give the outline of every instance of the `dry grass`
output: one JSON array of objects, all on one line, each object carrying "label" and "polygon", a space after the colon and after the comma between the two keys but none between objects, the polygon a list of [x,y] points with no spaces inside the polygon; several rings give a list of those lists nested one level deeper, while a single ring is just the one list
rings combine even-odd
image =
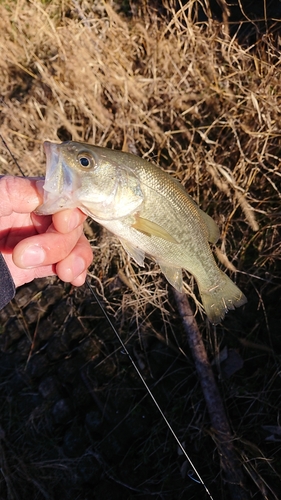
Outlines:
[{"label": "dry grass", "polygon": [[[280,253],[281,249],[280,228],[281,171],[280,166],[281,86],[279,49],[272,35],[266,35],[252,47],[240,46],[218,22],[196,23],[191,15],[195,0],[176,12],[172,1],[166,3],[165,18],[143,2],[133,17],[125,17],[114,2],[18,0],[0,3],[0,36],[1,132],[27,175],[44,175],[45,161],[42,146],[44,140],[56,141],[73,139],[121,149],[125,143],[129,150],[157,163],[181,180],[189,193],[219,224],[222,233],[216,253],[223,266],[236,275],[238,284],[249,298],[246,308],[228,316],[224,324],[214,332],[201,320],[201,328],[206,334],[210,357],[216,358],[224,346],[239,351],[245,365],[231,378],[224,378],[218,361],[218,375],[229,417],[238,441],[237,447],[248,475],[250,491],[265,498],[276,498],[271,491],[280,488],[280,447],[275,434],[270,442],[263,426],[273,426],[279,433],[280,389]],[[138,333],[144,348],[148,347],[154,334],[164,346],[167,339],[173,350],[184,349],[174,306],[168,287],[153,264],[148,262],[141,273],[131,265],[113,237],[94,225],[93,230],[94,261],[92,271],[93,280],[125,337]],[[207,418],[202,407],[201,395],[188,385],[189,374],[184,387],[191,394],[183,399],[181,383],[177,378],[175,393],[179,395],[179,402],[167,403],[180,434],[184,437],[189,424],[190,440],[199,451],[207,432]],[[0,149],[1,173],[18,173],[4,147]],[[218,471],[209,464],[212,460],[212,447],[209,442],[206,472],[210,485]],[[37,498],[54,498],[45,494],[46,483],[41,469]],[[7,499],[18,498],[8,487]],[[24,478],[24,468],[17,464]],[[216,498],[226,498],[221,491]]]}]

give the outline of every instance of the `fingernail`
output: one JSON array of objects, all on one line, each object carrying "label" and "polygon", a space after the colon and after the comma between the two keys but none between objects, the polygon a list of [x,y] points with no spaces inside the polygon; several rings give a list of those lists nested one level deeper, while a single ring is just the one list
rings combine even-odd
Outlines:
[{"label": "fingernail", "polygon": [[85,263],[84,259],[80,257],[76,257],[74,261],[73,262],[72,273],[73,271],[73,279],[74,279],[80,275],[85,269]]},{"label": "fingernail", "polygon": [[33,245],[28,247],[27,247],[23,254],[22,253],[21,261],[23,266],[27,268],[32,268],[44,263],[46,256],[45,250],[40,246],[38,245]]}]

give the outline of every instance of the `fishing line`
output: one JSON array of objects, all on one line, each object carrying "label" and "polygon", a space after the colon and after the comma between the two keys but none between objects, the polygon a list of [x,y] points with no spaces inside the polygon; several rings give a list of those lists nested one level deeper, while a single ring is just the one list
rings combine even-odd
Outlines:
[{"label": "fishing line", "polygon": [[26,176],[20,166],[17,160],[11,151],[9,147],[3,137],[1,133],[0,135],[1,139],[5,147],[9,153],[15,164],[19,170],[23,177],[27,177]]},{"label": "fishing line", "polygon": [[212,496],[192,461],[189,457],[187,453],[168,420],[162,410],[153,394],[141,373],[139,369],[118,332],[111,320],[106,310],[103,306],[98,296],[91,286],[87,277],[86,283],[101,311],[122,347],[125,353],[128,357],[132,365],[143,384],[147,392],[155,405],[161,416],[168,428],[178,445],[180,449],[192,468],[197,477],[197,478],[192,477],[192,473],[187,475],[195,482],[200,484],[204,487],[206,492],[211,500],[213,500]]},{"label": "fishing line", "polygon": [[[98,296],[92,287],[87,277],[85,282],[90,291],[99,307],[102,313],[119,342],[125,353],[129,358],[130,362],[137,374],[165,423],[176,442],[181,451],[190,465],[192,469],[187,475],[193,481],[203,486],[210,499],[210,500],[214,500],[210,492],[192,461],[188,455],[185,449],[161,408],[141,373],[137,365],[131,355],[117,330],[111,320],[106,310],[103,306]],[[17,160],[12,153],[6,142],[0,133],[1,140],[8,151],[15,164],[19,170],[23,177],[26,177],[19,164]],[[193,477],[193,472],[195,473],[196,477]]]}]

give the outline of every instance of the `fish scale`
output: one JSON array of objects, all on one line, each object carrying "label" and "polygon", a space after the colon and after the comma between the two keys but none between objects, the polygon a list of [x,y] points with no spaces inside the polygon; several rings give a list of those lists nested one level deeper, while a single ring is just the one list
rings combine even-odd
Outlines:
[{"label": "fish scale", "polygon": [[44,215],[51,214],[64,209],[77,207],[117,236],[128,253],[139,265],[143,265],[145,255],[152,257],[159,265],[167,279],[177,290],[182,291],[182,269],[189,271],[196,279],[206,313],[210,321],[215,324],[222,320],[228,310],[243,305],[246,301],[246,297],[227,275],[218,268],[208,242],[215,243],[219,236],[219,230],[214,220],[201,210],[179,182],[159,167],[139,157],[132,154],[77,142],[68,141],[60,144],[44,142],[47,159],[46,176],[44,186],[44,201],[36,213]]}]

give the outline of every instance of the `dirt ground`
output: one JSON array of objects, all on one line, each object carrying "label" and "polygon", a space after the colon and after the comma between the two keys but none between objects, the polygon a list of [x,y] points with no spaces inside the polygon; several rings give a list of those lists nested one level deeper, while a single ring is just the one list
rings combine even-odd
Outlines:
[{"label": "dirt ground", "polygon": [[[248,498],[277,500],[281,489],[281,428],[280,424],[281,390],[281,315],[280,212],[281,182],[280,165],[281,93],[279,20],[251,21],[251,36],[244,36],[245,24],[230,23],[226,8],[220,15],[211,17],[208,2],[141,2],[59,1],[20,0],[0,2],[1,134],[27,176],[44,175],[45,163],[42,141],[78,140],[129,151],[154,162],[179,179],[201,208],[217,221],[222,235],[214,250],[220,267],[231,276],[249,299],[246,305],[229,313],[223,322],[215,327],[206,320],[194,279],[185,272],[185,285],[214,373],[234,438],[234,446],[244,474]],[[188,499],[209,498],[175,440],[87,286],[75,288],[52,277],[20,287],[14,300],[0,313],[0,500],[40,499]],[[229,500],[229,489],[221,468],[217,443],[173,293],[156,265],[148,259],[143,270],[129,260],[115,237],[90,220],[84,227],[93,247],[93,261],[88,278],[150,389],[214,499]],[[0,149],[0,174],[20,174],[3,144]]]}]

